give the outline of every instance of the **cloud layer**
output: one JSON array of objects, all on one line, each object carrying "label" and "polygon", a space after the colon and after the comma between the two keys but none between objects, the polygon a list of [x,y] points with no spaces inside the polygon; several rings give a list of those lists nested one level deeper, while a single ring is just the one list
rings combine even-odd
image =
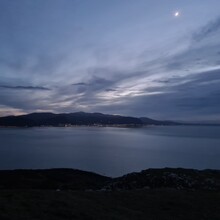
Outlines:
[{"label": "cloud layer", "polygon": [[[190,7],[196,8],[198,2],[189,2],[181,6],[189,14],[177,19],[167,13],[173,6],[168,0],[161,8],[150,0],[146,6],[146,1],[141,1],[137,4],[123,1],[116,2],[106,5],[97,0],[93,4],[76,1],[67,1],[63,4],[56,0],[52,1],[39,2],[22,0],[18,3],[14,1],[1,1],[0,6],[2,34],[0,38],[0,45],[2,49],[0,53],[0,115],[27,113],[37,111],[70,112],[79,111],[98,112],[139,116],[146,116],[161,119],[201,120],[220,120],[220,106],[218,99],[220,92],[220,57],[220,18],[215,15],[215,9],[220,3],[216,2],[211,6],[207,3],[196,9],[207,12],[206,8],[210,9],[209,19],[200,16],[193,20],[195,15],[190,13]],[[161,13],[161,18],[156,17],[154,12]],[[147,14],[143,8],[147,6],[150,8]],[[111,16],[114,11],[115,17]]]}]

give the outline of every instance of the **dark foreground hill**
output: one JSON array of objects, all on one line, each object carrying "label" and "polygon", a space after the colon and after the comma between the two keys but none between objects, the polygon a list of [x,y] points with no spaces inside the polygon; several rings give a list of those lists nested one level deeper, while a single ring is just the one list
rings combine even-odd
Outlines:
[{"label": "dark foreground hill", "polygon": [[220,171],[208,170],[203,171],[179,169],[152,169],[143,171],[139,173],[133,173],[117,178],[110,178],[87,172],[69,169],[54,169],[50,170],[28,170],[0,171],[0,219],[20,219],[24,220],[35,219],[54,219],[52,220],[64,219],[125,220],[147,219],[152,220],[169,220],[173,219],[184,220],[216,220],[220,219]]},{"label": "dark foreground hill", "polygon": [[56,169],[34,170],[0,170],[0,189],[46,189],[57,190],[55,189],[64,190],[91,190],[114,191],[129,190],[161,188],[186,189],[189,190],[220,190],[220,171],[216,170],[204,170],[202,171],[190,169],[172,168],[166,168],[162,169],[150,169],[144,170],[138,173],[132,173],[116,178],[111,178],[94,173],[72,169]]},{"label": "dark foreground hill", "polygon": [[47,169],[43,170],[0,170],[0,189],[40,189],[47,190],[45,189],[53,190],[60,189],[65,190],[69,189],[73,190],[100,189],[111,180],[111,178],[103,176],[90,172],[83,171],[71,169]]},{"label": "dark foreground hill", "polygon": [[25,115],[15,116],[0,117],[0,126],[11,126],[22,127],[45,126],[78,126],[82,125],[95,126],[101,125],[106,126],[131,126],[154,125],[178,125],[178,123],[167,121],[159,121],[147,118],[128,117],[117,115],[110,115],[99,113],[93,113],[77,112],[75,113],[66,113],[62,114],[46,113],[34,113]]}]

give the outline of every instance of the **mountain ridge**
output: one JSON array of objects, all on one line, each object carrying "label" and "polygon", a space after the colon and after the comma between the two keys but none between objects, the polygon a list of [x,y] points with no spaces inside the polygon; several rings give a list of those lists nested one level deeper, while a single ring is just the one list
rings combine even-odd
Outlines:
[{"label": "mountain ridge", "polygon": [[122,126],[133,126],[156,125],[179,125],[180,123],[169,121],[161,121],[152,119],[145,117],[139,117],[141,118],[136,117],[116,115],[105,114],[97,112],[93,113],[80,112],[66,113],[62,113],[58,114],[47,112],[35,113],[37,112],[18,116],[10,116],[0,117],[0,126],[4,126],[8,127],[12,126],[19,127],[24,127],[47,126],[78,126],[82,125],[93,126],[111,126],[115,125]]}]

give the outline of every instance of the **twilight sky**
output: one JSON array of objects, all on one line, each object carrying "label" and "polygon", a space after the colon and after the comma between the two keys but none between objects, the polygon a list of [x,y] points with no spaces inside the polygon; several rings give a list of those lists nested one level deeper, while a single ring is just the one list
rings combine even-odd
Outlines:
[{"label": "twilight sky", "polygon": [[[87,0],[0,0],[0,116],[41,111],[60,113],[80,111],[91,112],[98,112],[136,116],[146,116],[158,119],[202,120],[220,120],[220,0],[214,0]],[[180,11],[180,16],[174,17],[174,13]]]}]

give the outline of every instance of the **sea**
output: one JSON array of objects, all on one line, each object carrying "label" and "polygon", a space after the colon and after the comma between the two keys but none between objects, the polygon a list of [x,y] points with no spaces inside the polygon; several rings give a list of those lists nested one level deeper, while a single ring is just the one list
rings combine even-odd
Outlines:
[{"label": "sea", "polygon": [[35,169],[58,168],[71,168],[94,172],[103,175],[114,177],[120,176],[132,172],[138,172],[145,169],[152,168],[161,168],[168,167],[177,168],[210,169],[220,169],[220,126],[146,126],[148,127],[135,128],[97,127],[53,127],[31,128],[0,128],[0,169]]}]

